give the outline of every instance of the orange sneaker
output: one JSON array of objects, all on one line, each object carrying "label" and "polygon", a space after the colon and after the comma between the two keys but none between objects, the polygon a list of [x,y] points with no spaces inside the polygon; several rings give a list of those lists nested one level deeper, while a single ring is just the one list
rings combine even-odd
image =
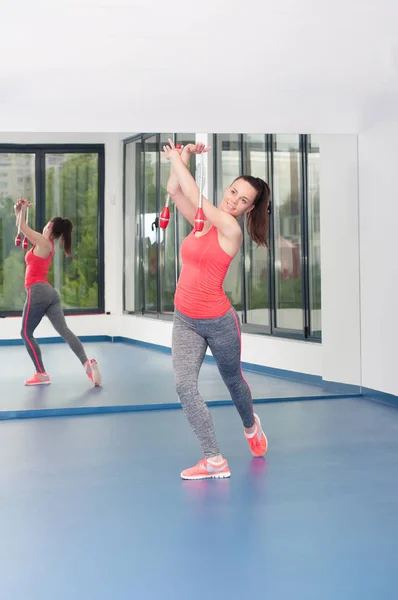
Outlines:
[{"label": "orange sneaker", "polygon": [[196,465],[181,472],[182,479],[190,480],[227,478],[231,476],[227,461],[225,459],[219,463],[214,463],[209,459],[205,458]]},{"label": "orange sneaker", "polygon": [[95,359],[91,359],[86,362],[84,366],[87,376],[89,377],[96,387],[100,386],[102,379],[101,374],[100,374],[97,362]]},{"label": "orange sneaker", "polygon": [[38,373],[37,371],[33,377],[25,381],[25,385],[27,386],[40,385],[45,385],[50,384],[50,378],[48,374],[44,373]]},{"label": "orange sneaker", "polygon": [[254,457],[259,457],[264,456],[267,450],[268,444],[267,439],[263,431],[261,426],[261,422],[258,415],[254,414],[255,421],[256,425],[256,431],[252,434],[244,434],[247,440],[251,451]]}]

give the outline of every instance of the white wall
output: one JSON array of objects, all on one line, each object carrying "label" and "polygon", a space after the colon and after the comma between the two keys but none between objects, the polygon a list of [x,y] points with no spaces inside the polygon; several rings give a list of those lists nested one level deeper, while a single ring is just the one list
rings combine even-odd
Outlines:
[{"label": "white wall", "polygon": [[[67,320],[68,324],[77,335],[112,335],[112,322],[115,314],[120,315],[122,311],[122,299],[120,291],[122,287],[123,226],[122,203],[122,171],[123,167],[122,158],[123,146],[121,140],[125,138],[128,134],[118,133],[109,134],[84,133],[0,133],[0,144],[60,144],[64,144],[105,143],[105,303],[105,310],[112,315],[68,316]],[[20,339],[21,317],[0,319],[0,339]],[[35,332],[38,337],[54,337],[55,333],[48,320],[44,319]]]},{"label": "white wall", "polygon": [[398,395],[397,361],[398,320],[397,315],[398,298],[397,237],[398,209],[397,176],[398,158],[398,119],[388,121],[386,120],[359,135],[360,237],[362,332],[362,366],[364,387]]},{"label": "white wall", "polygon": [[322,375],[325,380],[355,385],[361,384],[360,339],[360,310],[358,204],[358,160],[357,135],[324,135],[317,137],[320,144],[321,249],[322,321]]}]

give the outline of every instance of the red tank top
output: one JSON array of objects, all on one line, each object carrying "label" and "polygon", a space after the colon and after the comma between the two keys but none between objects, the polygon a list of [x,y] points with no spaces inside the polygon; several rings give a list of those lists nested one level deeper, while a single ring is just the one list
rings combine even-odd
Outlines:
[{"label": "red tank top", "polygon": [[54,244],[52,244],[52,250],[49,256],[45,259],[38,256],[33,253],[35,246],[34,246],[26,253],[25,258],[26,267],[25,278],[25,289],[35,284],[44,282],[47,283],[47,277],[48,273],[54,253]]},{"label": "red tank top", "polygon": [[182,268],[177,286],[174,300],[175,308],[183,314],[191,318],[217,318],[227,313],[230,308],[230,302],[223,289],[223,282],[232,259],[221,247],[218,240],[218,231],[214,226],[205,235],[195,236],[193,231],[186,237],[181,245]]}]

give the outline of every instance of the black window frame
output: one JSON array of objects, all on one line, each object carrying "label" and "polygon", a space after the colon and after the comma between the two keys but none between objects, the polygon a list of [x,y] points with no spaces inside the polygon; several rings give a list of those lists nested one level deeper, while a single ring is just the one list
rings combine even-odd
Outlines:
[{"label": "black window frame", "polygon": [[[40,232],[46,224],[46,211],[45,158],[46,154],[98,154],[98,218],[97,222],[98,240],[98,308],[85,308],[65,309],[64,314],[68,316],[78,315],[105,314],[105,262],[104,257],[105,253],[104,228],[105,192],[105,144],[83,144],[74,143],[70,144],[0,144],[0,156],[5,153],[22,154],[35,154],[35,192],[36,196],[35,229]],[[22,316],[23,310],[17,311],[2,311],[0,316],[7,317]]]}]

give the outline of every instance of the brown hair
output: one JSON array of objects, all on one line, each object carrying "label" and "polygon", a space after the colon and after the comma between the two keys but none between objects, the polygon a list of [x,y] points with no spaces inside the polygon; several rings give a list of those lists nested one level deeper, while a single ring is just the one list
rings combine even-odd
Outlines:
[{"label": "brown hair", "polygon": [[257,192],[254,202],[254,207],[246,216],[246,223],[248,234],[253,241],[259,245],[268,247],[269,216],[270,214],[270,189],[268,185],[263,179],[249,175],[243,175],[235,179],[235,181],[242,179],[251,185]]},{"label": "brown hair", "polygon": [[62,245],[66,256],[71,257],[72,236],[73,224],[68,218],[57,217],[51,218],[52,228],[52,235],[54,239],[58,239],[62,237]]}]

